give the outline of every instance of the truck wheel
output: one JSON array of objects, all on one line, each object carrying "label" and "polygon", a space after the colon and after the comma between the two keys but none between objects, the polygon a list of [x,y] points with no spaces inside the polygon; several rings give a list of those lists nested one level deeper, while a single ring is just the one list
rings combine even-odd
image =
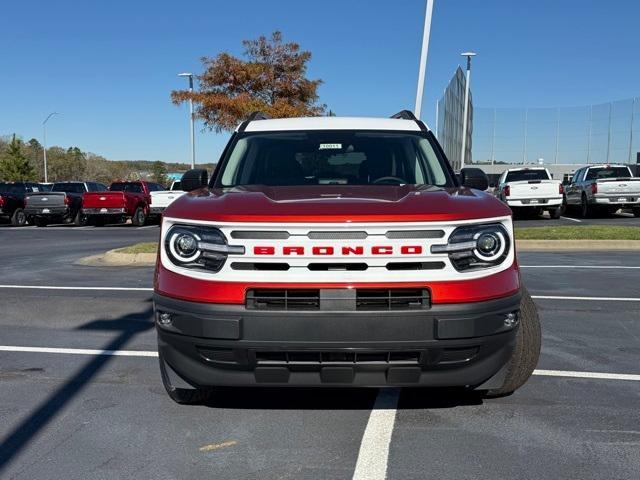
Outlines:
[{"label": "truck wheel", "polygon": [[165,362],[161,354],[159,356],[159,360],[161,376],[163,385],[167,393],[172,400],[179,404],[198,404],[202,403],[208,399],[210,392],[208,389],[198,388],[189,389],[181,388],[177,388],[172,385],[166,367]]},{"label": "truck wheel", "polygon": [[35,217],[35,225],[38,227],[46,227],[48,224],[47,220],[44,218],[39,217]]},{"label": "truck wheel", "polygon": [[83,226],[87,225],[87,216],[83,214],[82,213],[80,209],[79,209],[76,214],[73,220],[73,222],[75,226]]},{"label": "truck wheel", "polygon": [[549,210],[549,214],[551,219],[559,219],[562,214],[562,208],[560,207],[557,208]]},{"label": "truck wheel", "polygon": [[509,395],[523,385],[529,378],[532,374],[538,362],[541,345],[541,328],[536,306],[527,290],[523,287],[520,308],[520,320],[516,337],[516,345],[511,357],[507,365],[507,371],[502,387],[487,391],[486,396],[490,398]]},{"label": "truck wheel", "polygon": [[145,224],[146,218],[146,214],[143,208],[142,207],[138,207],[135,211],[133,216],[132,219],[132,224],[135,226],[142,226]]},{"label": "truck wheel", "polygon": [[14,212],[11,218],[11,222],[12,226],[23,226],[27,223],[27,219],[26,214],[25,214],[23,209],[19,208],[14,211]]},{"label": "truck wheel", "polygon": [[589,205],[587,201],[587,199],[585,195],[583,195],[581,201],[581,214],[582,218],[590,218],[593,214],[593,210]]}]

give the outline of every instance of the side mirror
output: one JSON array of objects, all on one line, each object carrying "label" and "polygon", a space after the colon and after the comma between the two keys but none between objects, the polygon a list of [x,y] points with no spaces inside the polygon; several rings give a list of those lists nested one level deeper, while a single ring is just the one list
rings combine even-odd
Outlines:
[{"label": "side mirror", "polygon": [[483,191],[487,189],[489,185],[488,178],[486,174],[481,169],[469,167],[461,169],[460,176],[462,185],[468,188],[478,189]]},{"label": "side mirror", "polygon": [[208,183],[208,173],[206,169],[191,169],[184,173],[181,180],[181,186],[182,190],[188,192],[201,188],[206,187]]}]

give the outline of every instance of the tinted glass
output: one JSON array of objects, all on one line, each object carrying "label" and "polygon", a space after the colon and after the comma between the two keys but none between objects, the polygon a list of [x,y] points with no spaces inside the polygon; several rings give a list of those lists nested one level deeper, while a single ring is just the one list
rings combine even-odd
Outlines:
[{"label": "tinted glass", "polygon": [[175,181],[177,182],[174,182],[171,188],[173,189],[171,190],[181,190],[181,182],[179,181]]},{"label": "tinted glass", "polygon": [[53,185],[52,191],[55,192],[83,193],[85,192],[84,184],[80,183],[57,183]]},{"label": "tinted glass", "polygon": [[117,183],[112,183],[109,190],[114,191],[120,191],[136,193],[142,193],[142,188],[140,183],[117,182]]},{"label": "tinted glass", "polygon": [[340,131],[319,131],[315,132],[287,132],[246,134],[235,142],[218,177],[218,186],[229,187],[242,185],[297,186],[320,185],[383,185],[422,184],[441,186],[454,186],[449,173],[436,154],[429,140],[420,134],[387,132]]},{"label": "tinted glass", "polygon": [[591,180],[603,178],[631,178],[631,173],[627,167],[597,167],[595,168],[589,168],[586,176],[586,180]]},{"label": "tinted glass", "polygon": [[505,182],[529,181],[532,180],[534,181],[539,180],[548,180],[550,179],[545,169],[532,169],[530,170],[524,170],[512,171],[508,172],[506,178]]}]

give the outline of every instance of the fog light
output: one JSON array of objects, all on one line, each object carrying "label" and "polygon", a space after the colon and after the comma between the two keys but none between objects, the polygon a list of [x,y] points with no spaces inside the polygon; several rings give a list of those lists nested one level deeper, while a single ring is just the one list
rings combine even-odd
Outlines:
[{"label": "fog light", "polygon": [[158,319],[158,323],[161,325],[167,326],[171,324],[172,322],[172,316],[170,313],[166,312],[159,312],[157,317]]},{"label": "fog light", "polygon": [[509,328],[511,328],[517,325],[518,321],[518,317],[517,313],[513,312],[506,314],[504,321],[504,325]]}]

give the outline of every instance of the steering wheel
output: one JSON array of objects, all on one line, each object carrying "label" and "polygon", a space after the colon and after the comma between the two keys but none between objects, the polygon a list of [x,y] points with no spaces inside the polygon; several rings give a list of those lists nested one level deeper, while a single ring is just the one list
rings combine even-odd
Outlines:
[{"label": "steering wheel", "polygon": [[407,183],[405,179],[399,177],[391,176],[386,176],[378,178],[371,182],[371,184],[390,184],[394,183],[405,184]]}]

